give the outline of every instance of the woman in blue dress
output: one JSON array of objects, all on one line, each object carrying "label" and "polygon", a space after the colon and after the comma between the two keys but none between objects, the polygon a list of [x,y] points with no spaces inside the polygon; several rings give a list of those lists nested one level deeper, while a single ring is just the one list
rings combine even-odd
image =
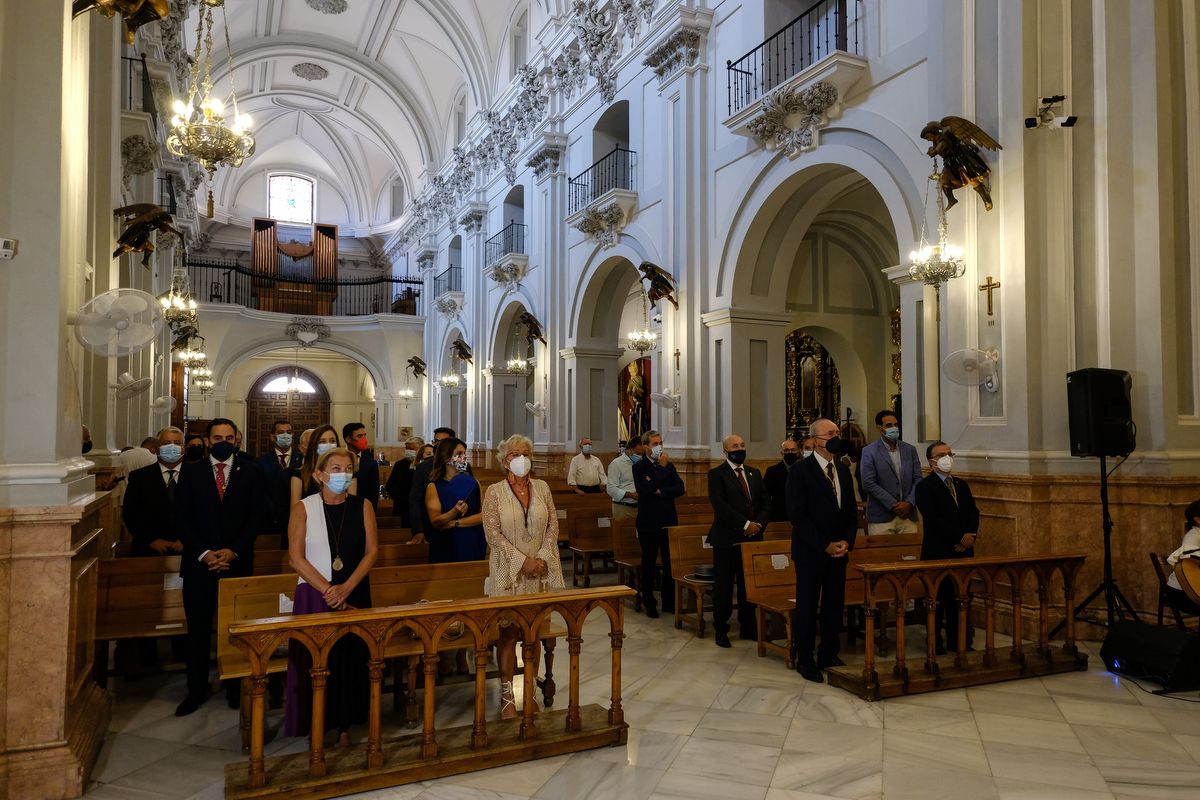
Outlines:
[{"label": "woman in blue dress", "polygon": [[470,472],[469,459],[465,443],[455,437],[442,440],[436,447],[429,485],[426,490],[426,506],[434,530],[426,537],[429,541],[431,562],[455,562],[487,559],[487,547],[482,524],[480,485]]}]

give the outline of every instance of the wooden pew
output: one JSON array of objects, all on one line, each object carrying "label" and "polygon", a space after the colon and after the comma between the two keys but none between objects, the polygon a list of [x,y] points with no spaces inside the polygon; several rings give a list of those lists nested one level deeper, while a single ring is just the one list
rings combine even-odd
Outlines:
[{"label": "wooden pew", "polygon": [[633,598],[635,611],[640,611],[642,606],[640,587],[641,560],[641,548],[635,528],[635,517],[612,517],[610,522],[611,540],[611,547],[617,570],[617,582],[634,589],[636,593]]},{"label": "wooden pew", "polygon": [[[791,557],[791,540],[773,539],[759,542],[749,542],[741,544],[747,601],[756,605],[757,651],[759,657],[765,657],[769,650],[783,655],[788,669],[795,668],[792,652],[792,621],[795,604],[796,581],[795,566]],[[767,638],[766,613],[776,614],[783,618],[785,630],[785,641],[782,646]]]},{"label": "wooden pew", "polygon": [[590,586],[593,558],[600,557],[605,565],[613,555],[611,529],[612,520],[608,513],[611,504],[606,504],[605,514],[599,516],[591,508],[567,508],[567,523],[571,556],[572,585],[577,586],[581,576],[585,588]]},{"label": "wooden pew", "polygon": [[[669,551],[675,589],[675,605],[674,624],[676,629],[682,629],[685,623],[695,628],[697,637],[703,637],[705,630],[704,610],[706,597],[711,597],[712,583],[689,578],[697,566],[713,564],[712,548],[705,543],[711,524],[683,524],[667,528]],[[695,616],[694,621],[685,617],[682,602],[685,591],[692,597]]]},{"label": "wooden pew", "polygon": [[97,568],[98,581],[97,592],[94,669],[98,683],[102,686],[106,685],[110,641],[152,638],[186,633],[187,628],[182,599],[182,581],[179,576],[181,555],[165,556],[112,558],[99,560]]},{"label": "wooden pew", "polygon": [[[379,544],[375,568],[428,563],[428,545],[424,543],[417,544],[399,543]],[[269,575],[287,572],[294,574],[288,563],[288,551],[275,549],[255,551],[254,575]]]}]

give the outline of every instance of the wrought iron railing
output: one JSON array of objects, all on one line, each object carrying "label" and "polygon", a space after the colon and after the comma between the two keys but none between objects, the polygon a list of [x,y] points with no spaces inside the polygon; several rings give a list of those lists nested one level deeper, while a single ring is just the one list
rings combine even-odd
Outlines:
[{"label": "wrought iron railing", "polygon": [[158,113],[152,87],[149,71],[146,64],[146,58],[143,54],[138,57],[122,56],[124,74],[122,85],[122,109],[132,111],[140,111],[150,115],[156,130],[158,126]]},{"label": "wrought iron railing", "polygon": [[174,181],[174,176],[171,174],[167,174],[158,177],[159,199],[159,205],[165,210],[173,215],[177,214],[177,198]]},{"label": "wrought iron railing", "polygon": [[611,152],[569,181],[569,214],[573,214],[608,192],[614,189],[636,190],[636,152],[616,146]]},{"label": "wrought iron railing", "polygon": [[451,266],[434,278],[434,298],[438,297],[448,292],[462,292],[462,267]]},{"label": "wrought iron railing", "polygon": [[508,254],[526,254],[525,244],[527,225],[511,222],[508,226],[485,242],[485,263],[490,266]]},{"label": "wrought iron railing", "polygon": [[324,316],[359,316],[380,313],[422,315],[421,293],[422,283],[419,278],[382,276],[359,278],[343,278],[336,281],[318,280],[300,275],[270,276],[255,273],[249,267],[233,261],[189,259],[187,263],[193,297],[199,302],[241,305],[252,309]]},{"label": "wrought iron railing", "polygon": [[727,61],[727,98],[729,115],[737,113],[783,82],[835,52],[862,54],[862,40],[859,32],[862,0],[821,0],[764,42],[736,61]]}]

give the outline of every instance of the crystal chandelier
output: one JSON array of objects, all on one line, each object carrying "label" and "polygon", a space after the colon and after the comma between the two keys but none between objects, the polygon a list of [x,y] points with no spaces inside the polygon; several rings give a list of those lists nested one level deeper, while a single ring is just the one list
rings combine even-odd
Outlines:
[{"label": "crystal chandelier", "polygon": [[459,375],[455,373],[448,373],[442,376],[440,380],[442,387],[447,388],[455,388],[459,386],[461,382],[461,379]]},{"label": "crystal chandelier", "polygon": [[164,319],[173,332],[177,333],[188,327],[194,328],[198,322],[197,304],[192,297],[186,268],[177,262],[173,269],[169,290],[158,297]]},{"label": "crystal chandelier", "polygon": [[192,338],[189,338],[184,348],[177,353],[177,358],[185,367],[192,368],[199,367],[207,364],[207,356],[204,350],[204,338],[200,336],[196,336]]},{"label": "crystal chandelier", "polygon": [[206,364],[203,364],[190,368],[189,374],[198,381],[208,379],[212,377],[212,371]]},{"label": "crystal chandelier", "polygon": [[643,293],[643,325],[641,329],[628,332],[626,347],[642,355],[654,349],[657,343],[657,334],[650,330],[648,325],[645,295]]},{"label": "crystal chandelier", "polygon": [[213,381],[209,378],[202,378],[194,382],[195,387],[203,394],[206,393],[212,389],[214,385]]},{"label": "crystal chandelier", "polygon": [[407,403],[415,398],[415,392],[410,388],[406,387],[397,392],[397,396],[407,404]]},{"label": "crystal chandelier", "polygon": [[524,375],[528,374],[530,370],[529,362],[525,359],[518,357],[507,360],[506,367],[509,372]]},{"label": "crystal chandelier", "polygon": [[[212,187],[215,170],[221,164],[236,168],[255,151],[255,139],[250,131],[251,117],[239,113],[236,94],[233,84],[233,67],[232,54],[223,0],[200,0],[201,6],[197,28],[197,37],[187,101],[176,100],[173,106],[174,114],[166,144],[170,153],[177,157],[197,160],[208,173],[207,217],[212,218],[214,211]],[[212,44],[213,10],[215,6],[222,9],[233,116],[233,126],[226,126],[224,119],[224,105],[218,97],[210,96],[212,88]],[[203,78],[200,73],[202,42],[203,46]]]},{"label": "crystal chandelier", "polygon": [[[936,244],[928,244],[923,226],[919,250],[910,252],[909,276],[914,280],[936,287],[952,279],[960,277],[965,273],[965,262],[962,249],[948,243],[945,202],[942,193],[935,191],[938,214],[938,236]],[[938,174],[931,176],[931,181],[936,184]]]}]

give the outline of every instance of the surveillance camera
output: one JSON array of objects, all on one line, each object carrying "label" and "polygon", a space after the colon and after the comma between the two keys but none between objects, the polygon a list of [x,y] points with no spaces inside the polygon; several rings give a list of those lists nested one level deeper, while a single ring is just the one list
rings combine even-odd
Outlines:
[{"label": "surveillance camera", "polygon": [[662,315],[656,312],[651,318],[652,322],[656,324],[662,324]]},{"label": "surveillance camera", "polygon": [[1028,117],[1024,119],[1024,124],[1026,128],[1032,129],[1038,127],[1039,123],[1039,119],[1036,117]]},{"label": "surveillance camera", "polygon": [[1055,105],[1061,103],[1066,99],[1066,95],[1055,95],[1041,98],[1042,105]]},{"label": "surveillance camera", "polygon": [[1068,116],[1056,118],[1056,122],[1063,128],[1072,128],[1078,123],[1078,117],[1074,115],[1068,115]]}]

